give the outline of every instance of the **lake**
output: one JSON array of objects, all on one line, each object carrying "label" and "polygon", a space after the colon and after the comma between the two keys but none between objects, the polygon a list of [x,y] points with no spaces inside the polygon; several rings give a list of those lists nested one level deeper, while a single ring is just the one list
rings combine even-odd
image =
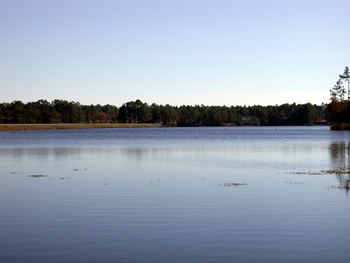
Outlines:
[{"label": "lake", "polygon": [[350,200],[348,191],[342,187],[349,178],[347,174],[329,172],[349,165],[350,131],[332,131],[326,126],[312,127],[224,127],[110,129],[0,132],[0,262],[319,262],[350,262]]}]

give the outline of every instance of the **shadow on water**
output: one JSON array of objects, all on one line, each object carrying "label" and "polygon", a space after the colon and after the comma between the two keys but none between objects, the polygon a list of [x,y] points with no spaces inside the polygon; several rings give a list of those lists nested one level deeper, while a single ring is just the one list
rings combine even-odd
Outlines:
[{"label": "shadow on water", "polygon": [[329,147],[329,149],[332,161],[339,167],[341,167],[341,169],[332,171],[335,175],[340,184],[340,188],[345,189],[348,194],[350,187],[350,142],[338,142],[336,143],[332,143]]}]

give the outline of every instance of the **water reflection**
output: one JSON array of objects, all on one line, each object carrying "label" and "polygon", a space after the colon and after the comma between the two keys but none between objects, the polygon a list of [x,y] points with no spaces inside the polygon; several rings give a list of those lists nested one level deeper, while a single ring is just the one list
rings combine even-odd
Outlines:
[{"label": "water reflection", "polygon": [[350,154],[350,142],[337,142],[330,144],[329,148],[330,150],[331,156],[333,159],[337,159],[339,158],[344,160],[344,164],[346,160],[348,162]]},{"label": "water reflection", "polygon": [[337,142],[330,144],[329,148],[330,152],[331,158],[337,165],[344,168],[345,170],[341,173],[335,173],[336,177],[340,184],[340,187],[346,189],[346,192],[349,192],[350,184],[350,170],[348,169],[350,165],[350,142],[347,142],[343,141],[341,142]]},{"label": "water reflection", "polygon": [[[316,144],[283,144],[279,142],[266,144],[257,142],[236,145],[230,144],[209,144],[204,142],[203,144],[189,145],[182,144],[178,145],[169,144],[128,146],[82,146],[40,147],[4,147],[0,148],[0,159],[5,160],[26,160],[24,161],[37,160],[66,161],[81,159],[111,159],[135,162],[146,160],[154,162],[174,162],[189,163],[195,165],[230,167],[243,167],[252,168],[271,167],[280,168],[284,170],[291,166],[297,165],[301,168],[306,165],[317,162],[324,163],[328,156],[320,156],[320,146]],[[313,161],[308,163],[308,158]]]},{"label": "water reflection", "polygon": [[[183,166],[185,165],[205,167],[237,168],[242,169],[274,169],[280,171],[316,171],[333,169],[350,166],[350,142],[346,141],[333,142],[325,146],[319,143],[283,143],[279,142],[268,143],[256,142],[243,143],[236,145],[228,143],[224,144],[211,144],[204,142],[201,144],[178,145],[162,143],[149,145],[96,146],[89,145],[49,147],[51,146],[27,147],[0,147],[0,161],[22,161],[23,165],[35,167],[40,162],[50,165],[70,165],[75,167],[76,161],[85,160],[98,167],[108,160],[116,167],[117,163],[122,164],[129,164],[133,166],[143,163],[152,165],[172,163]],[[348,186],[350,178],[348,174],[334,173],[341,186]]]},{"label": "water reflection", "polygon": [[59,147],[50,147],[28,148],[26,147],[22,148],[17,147],[13,148],[4,148],[0,149],[0,158],[5,160],[5,158],[18,160],[23,159],[40,159],[44,160],[53,157],[56,159],[69,159],[75,156],[81,155],[83,150],[82,148],[66,147],[63,148]]}]

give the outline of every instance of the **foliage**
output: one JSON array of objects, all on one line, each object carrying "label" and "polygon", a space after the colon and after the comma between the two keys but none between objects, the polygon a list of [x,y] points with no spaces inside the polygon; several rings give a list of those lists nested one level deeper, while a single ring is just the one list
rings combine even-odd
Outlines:
[{"label": "foliage", "polygon": [[71,102],[57,99],[51,102],[45,100],[41,100],[34,102],[24,103],[20,101],[15,101],[11,103],[0,103],[0,123],[4,124],[39,123],[128,123],[157,123],[169,126],[210,126],[233,125],[307,125],[314,124],[326,119],[327,115],[334,119],[336,113],[338,119],[347,117],[345,114],[339,115],[342,109],[347,109],[344,103],[335,99],[327,106],[323,105],[303,104],[285,104],[273,106],[262,106],[258,105],[250,106],[216,106],[194,105],[196,106],[183,105],[179,107],[168,105],[148,104],[139,100],[126,102],[119,108],[112,105],[82,105],[77,102]]},{"label": "foliage", "polygon": [[348,84],[348,99],[349,101],[350,93],[349,95],[350,91],[350,75],[349,68],[346,66],[344,70],[344,73],[340,75],[339,76],[339,81],[337,82],[343,82],[341,83],[347,82]]},{"label": "foliage", "polygon": [[[335,129],[346,129],[349,127],[350,119],[350,102],[349,98],[350,94],[350,75],[349,68],[346,66],[343,74],[339,75],[339,78],[336,83],[330,91],[331,98],[329,99],[331,100],[328,106],[328,119],[333,123],[332,128]],[[344,85],[347,81],[348,90],[345,89]],[[347,94],[347,99],[344,99],[346,92]]]}]

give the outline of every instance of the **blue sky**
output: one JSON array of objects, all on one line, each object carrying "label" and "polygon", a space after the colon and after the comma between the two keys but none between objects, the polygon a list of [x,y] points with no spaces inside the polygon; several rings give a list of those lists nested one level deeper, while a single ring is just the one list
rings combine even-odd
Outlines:
[{"label": "blue sky", "polygon": [[214,105],[271,105],[287,103],[328,103],[329,91],[346,66],[350,66],[349,2],[345,0],[279,0],[237,0],[187,1],[157,0],[141,1],[129,0],[0,0],[0,102],[9,102],[16,100],[28,101],[62,99],[88,104],[113,104],[118,106],[127,101],[138,99],[150,103],[178,105],[193,105],[197,104]]}]

